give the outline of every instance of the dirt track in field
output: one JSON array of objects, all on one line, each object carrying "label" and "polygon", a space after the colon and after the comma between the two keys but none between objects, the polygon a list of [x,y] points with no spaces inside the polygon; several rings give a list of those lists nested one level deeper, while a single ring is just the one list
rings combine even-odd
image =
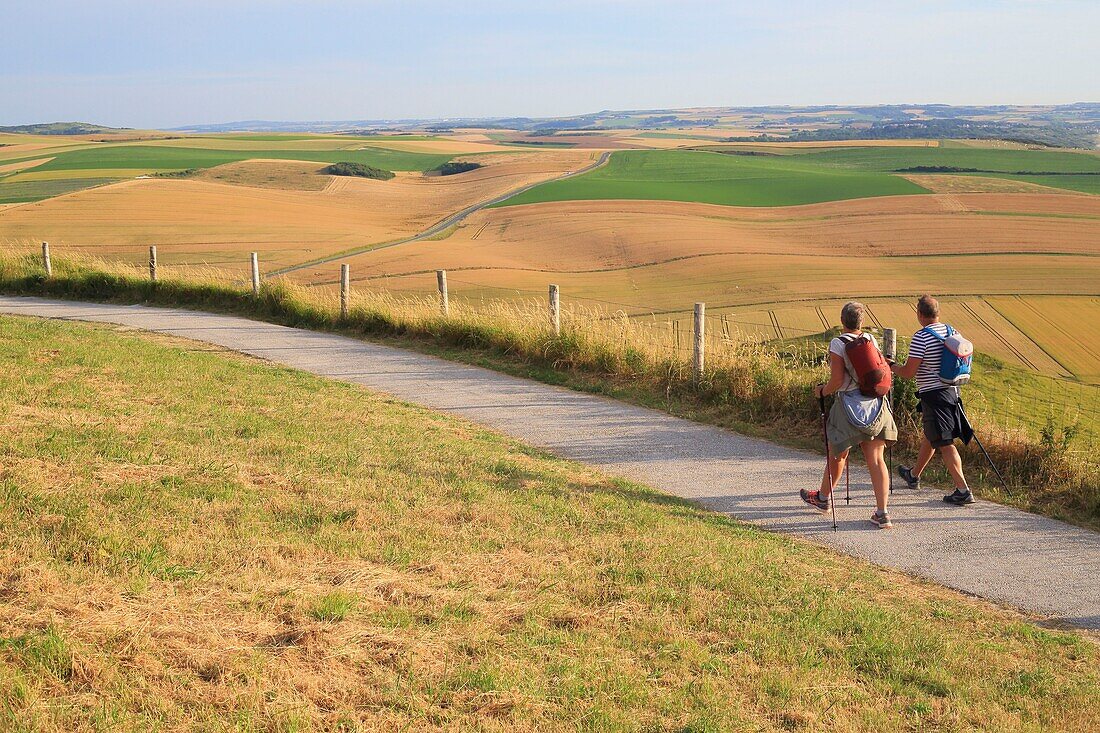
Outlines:
[{"label": "dirt track in field", "polygon": [[[485,168],[445,178],[402,173],[390,181],[344,178],[322,191],[283,190],[197,179],[151,179],[133,180],[0,211],[0,241],[29,242],[50,240],[62,253],[65,247],[79,247],[106,256],[140,257],[148,244],[158,244],[164,264],[230,263],[242,268],[248,251],[260,251],[266,268],[287,265],[355,247],[402,238],[420,232],[452,212],[516,188],[583,167],[598,156],[594,151],[555,150],[507,155],[466,156],[484,163]],[[255,166],[244,166],[254,176]]]}]

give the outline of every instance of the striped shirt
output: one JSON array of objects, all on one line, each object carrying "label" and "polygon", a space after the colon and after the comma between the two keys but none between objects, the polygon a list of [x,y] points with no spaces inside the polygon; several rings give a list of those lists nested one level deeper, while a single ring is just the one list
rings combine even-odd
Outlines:
[{"label": "striped shirt", "polygon": [[[923,359],[915,375],[918,394],[950,387],[942,383],[939,378],[943,342],[922,329],[914,334],[910,345],[908,359],[918,358]],[[941,336],[946,337],[947,333],[947,324],[936,322],[928,327]]]}]

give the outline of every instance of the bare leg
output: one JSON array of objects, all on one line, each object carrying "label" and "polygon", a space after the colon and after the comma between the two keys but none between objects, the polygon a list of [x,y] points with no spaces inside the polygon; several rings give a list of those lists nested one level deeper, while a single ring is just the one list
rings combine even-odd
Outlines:
[{"label": "bare leg", "polygon": [[829,498],[839,481],[850,452],[846,450],[838,456],[833,456],[830,450],[829,461],[827,467],[824,471],[819,491],[819,496],[824,499]]},{"label": "bare leg", "polygon": [[916,461],[912,469],[912,473],[915,477],[919,477],[927,466],[935,452],[928,438],[923,436]]},{"label": "bare leg", "polygon": [[950,444],[939,449],[940,453],[945,465],[953,480],[957,489],[963,492],[968,490],[966,481],[964,476],[961,457],[957,449],[954,444]]},{"label": "bare leg", "polygon": [[871,480],[878,511],[885,513],[887,509],[887,504],[889,493],[889,475],[888,468],[884,459],[886,444],[883,440],[875,439],[861,443],[861,445]]}]

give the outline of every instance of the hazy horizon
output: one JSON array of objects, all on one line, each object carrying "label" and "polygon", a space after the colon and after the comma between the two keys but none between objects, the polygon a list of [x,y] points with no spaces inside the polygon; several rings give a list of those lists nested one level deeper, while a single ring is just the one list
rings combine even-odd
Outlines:
[{"label": "hazy horizon", "polygon": [[62,0],[48,0],[6,12],[6,42],[0,49],[0,125],[81,121],[121,127],[162,128],[252,120],[313,121],[569,116],[605,110],[640,110],[714,107],[908,104],[1023,105],[1069,104],[1100,99],[1100,46],[1075,29],[1100,28],[1100,4],[1081,0],[936,0],[918,4],[853,0],[828,9],[807,0],[784,0],[763,8],[752,4],[687,1],[675,5],[621,0],[567,1],[531,8],[495,0],[453,6],[432,2],[322,0],[314,3],[200,0],[177,6],[107,0],[93,6]]}]

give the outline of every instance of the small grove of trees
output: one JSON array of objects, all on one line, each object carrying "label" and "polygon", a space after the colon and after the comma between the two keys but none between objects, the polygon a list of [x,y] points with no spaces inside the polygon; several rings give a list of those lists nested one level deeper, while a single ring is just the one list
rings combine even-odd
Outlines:
[{"label": "small grove of trees", "polygon": [[451,161],[438,166],[437,170],[441,176],[453,175],[470,171],[475,170],[483,166],[479,163],[466,161]]},{"label": "small grove of trees", "polygon": [[357,162],[337,162],[323,169],[323,172],[331,175],[360,177],[381,180],[388,180],[396,177],[393,172]]}]

